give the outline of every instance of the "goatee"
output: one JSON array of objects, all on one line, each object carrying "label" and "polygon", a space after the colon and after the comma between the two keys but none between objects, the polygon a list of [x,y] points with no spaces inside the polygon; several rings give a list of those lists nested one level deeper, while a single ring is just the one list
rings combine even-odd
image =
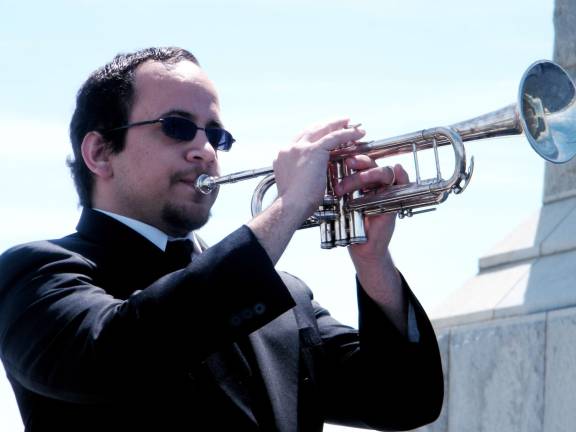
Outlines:
[{"label": "goatee", "polygon": [[191,215],[183,208],[171,205],[168,205],[163,208],[162,215],[162,219],[166,226],[170,227],[170,234],[176,236],[185,236],[189,233],[200,228],[205,225],[211,216],[211,212],[208,211],[204,214],[197,214]]}]

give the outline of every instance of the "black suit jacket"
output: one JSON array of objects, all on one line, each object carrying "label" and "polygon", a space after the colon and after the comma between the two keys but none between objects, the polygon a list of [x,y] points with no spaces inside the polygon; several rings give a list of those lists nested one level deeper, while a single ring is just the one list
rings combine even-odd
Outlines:
[{"label": "black suit jacket", "polygon": [[422,309],[405,286],[416,309],[421,338],[418,343],[408,342],[359,288],[360,331],[338,323],[312,299],[312,294],[303,282],[288,274],[276,272],[268,257],[247,226],[241,228],[194,259],[188,267],[175,271],[156,247],[134,231],[104,214],[85,208],[75,234],[57,240],[37,242],[14,247],[0,257],[0,354],[17,399],[27,431],[114,431],[180,430],[217,431],[231,430],[244,431],[259,430],[320,431],[325,420],[355,426],[388,429],[409,429],[436,419],[441,407],[443,390],[441,366],[434,332]]}]

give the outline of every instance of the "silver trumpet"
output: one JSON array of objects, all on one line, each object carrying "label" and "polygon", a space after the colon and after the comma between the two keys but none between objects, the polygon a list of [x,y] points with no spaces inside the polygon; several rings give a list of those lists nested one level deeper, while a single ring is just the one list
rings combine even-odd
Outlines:
[{"label": "silver trumpet", "polygon": [[[302,228],[319,226],[321,231],[321,248],[329,248],[367,242],[363,216],[397,211],[400,218],[432,210],[434,206],[445,201],[451,192],[458,194],[464,190],[470,181],[474,165],[472,156],[468,169],[463,142],[503,136],[524,134],[535,151],[543,158],[554,163],[565,163],[576,155],[576,90],[573,82],[567,72],[553,62],[542,60],[531,65],[524,74],[520,82],[517,103],[478,117],[446,127],[438,127],[389,138],[367,142],[360,142],[332,151],[327,171],[327,188],[323,202],[315,213],[303,223]],[[333,185],[352,173],[344,162],[347,157],[364,153],[374,159],[384,158],[412,152],[415,168],[415,181],[404,185],[394,185],[379,193],[357,191],[342,197],[337,197],[333,192]],[[275,181],[272,167],[243,171],[219,177],[201,175],[196,182],[197,189],[203,193],[209,193],[221,184],[230,183],[265,176],[253,192],[251,207],[253,215],[261,213],[263,196]],[[418,151],[433,149],[436,165],[436,177],[421,179],[418,158]],[[455,158],[454,170],[450,178],[445,179],[441,176],[438,146],[452,145]]]}]

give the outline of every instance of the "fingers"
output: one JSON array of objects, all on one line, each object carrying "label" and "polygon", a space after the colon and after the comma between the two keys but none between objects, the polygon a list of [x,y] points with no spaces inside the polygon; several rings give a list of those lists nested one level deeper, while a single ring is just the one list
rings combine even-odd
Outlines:
[{"label": "fingers", "polygon": [[296,141],[305,141],[309,143],[313,143],[328,151],[332,150],[349,142],[357,141],[365,135],[365,131],[357,127],[348,127],[349,119],[343,118],[314,125],[303,131],[296,139]]},{"label": "fingers", "polygon": [[378,166],[375,160],[365,154],[359,154],[352,157],[347,158],[345,162],[348,168],[356,170],[365,170],[370,168],[374,168]]},{"label": "fingers", "polygon": [[331,132],[342,129],[347,127],[349,120],[348,118],[339,118],[327,122],[317,123],[306,128],[297,138],[297,140],[304,139],[313,142],[326,135]]},{"label": "fingers", "polygon": [[393,167],[396,179],[396,184],[401,185],[408,184],[409,182],[409,176],[408,174],[400,164],[397,164]]},{"label": "fingers", "polygon": [[334,192],[340,196],[358,190],[376,190],[389,187],[393,185],[401,185],[409,183],[409,178],[407,173],[399,163],[393,167],[386,166],[382,167],[377,166],[376,162],[365,155],[357,155],[345,161],[348,167],[360,170],[343,178],[334,188]]},{"label": "fingers", "polygon": [[355,128],[348,129],[342,129],[335,131],[331,132],[323,137],[317,141],[320,146],[325,150],[330,151],[349,143],[354,142],[359,140],[365,136],[365,132],[363,129]]},{"label": "fingers", "polygon": [[360,171],[344,177],[334,188],[335,193],[340,196],[357,190],[374,189],[384,186],[388,186],[394,184],[395,176],[393,169],[389,167],[376,167]]}]

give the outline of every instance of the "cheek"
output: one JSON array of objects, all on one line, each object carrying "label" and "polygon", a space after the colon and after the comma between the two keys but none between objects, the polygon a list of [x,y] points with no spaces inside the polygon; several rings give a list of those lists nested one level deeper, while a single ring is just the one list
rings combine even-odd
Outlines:
[{"label": "cheek", "polygon": [[161,191],[165,189],[165,187],[169,182],[169,174],[163,169],[164,165],[160,161],[141,160],[137,167],[133,170],[132,181],[135,188],[148,190],[151,194],[156,190]]},{"label": "cheek", "polygon": [[139,153],[128,154],[118,160],[114,167],[114,174],[121,186],[125,190],[134,192],[136,191],[153,193],[155,188],[160,188],[166,181],[167,174],[163,170],[164,164],[144,152],[137,152]]}]

